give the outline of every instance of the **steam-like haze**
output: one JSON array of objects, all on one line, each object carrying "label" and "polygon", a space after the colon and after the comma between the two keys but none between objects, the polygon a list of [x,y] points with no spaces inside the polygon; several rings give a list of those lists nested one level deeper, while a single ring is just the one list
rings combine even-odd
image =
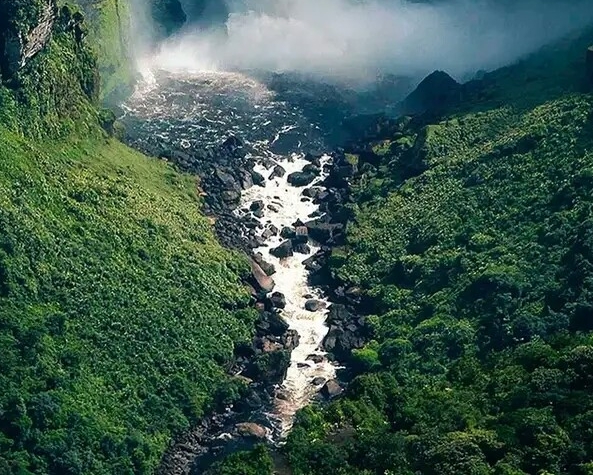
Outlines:
[{"label": "steam-like haze", "polygon": [[189,27],[163,45],[155,60],[158,66],[168,69],[210,70],[251,69],[280,72],[296,71],[329,79],[362,80],[373,78],[382,73],[417,76],[441,68],[460,78],[481,69],[490,70],[509,63],[570,31],[584,26],[593,20],[593,0],[556,1],[552,0],[499,1],[493,0],[444,0],[432,3],[412,3],[402,0],[239,0],[228,4],[231,11],[226,34],[219,30],[201,30]]}]

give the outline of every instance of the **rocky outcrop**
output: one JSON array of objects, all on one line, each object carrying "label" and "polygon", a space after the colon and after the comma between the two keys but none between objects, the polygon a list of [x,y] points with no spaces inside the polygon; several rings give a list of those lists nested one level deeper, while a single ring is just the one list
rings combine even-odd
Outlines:
[{"label": "rocky outcrop", "polygon": [[250,437],[263,440],[267,438],[268,432],[266,428],[260,425],[255,423],[246,422],[244,423],[240,423],[236,425],[236,429],[239,435],[246,437]]},{"label": "rocky outcrop", "polygon": [[[58,17],[58,9],[55,0],[44,0],[41,10],[34,27],[29,31],[21,31],[14,23],[4,31],[0,31],[1,38],[0,43],[0,63],[3,78],[9,78],[26,65],[28,61],[41,51],[50,40],[55,23]],[[82,15],[79,20],[82,21]]]}]

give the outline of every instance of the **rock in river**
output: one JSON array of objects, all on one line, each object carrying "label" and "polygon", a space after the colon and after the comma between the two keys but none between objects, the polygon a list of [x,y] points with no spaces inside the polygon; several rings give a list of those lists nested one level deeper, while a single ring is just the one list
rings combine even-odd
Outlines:
[{"label": "rock in river", "polygon": [[323,309],[327,305],[323,302],[315,299],[311,299],[306,301],[305,305],[305,309],[308,311],[312,312],[316,312]]},{"label": "rock in river", "polygon": [[252,275],[255,282],[254,282],[261,291],[268,293],[272,291],[275,285],[274,280],[265,273],[258,263],[253,260],[250,260],[250,263]]},{"label": "rock in river", "polygon": [[246,437],[252,437],[258,439],[266,439],[268,432],[266,428],[256,423],[244,422],[245,423],[240,423],[235,426],[237,431],[241,436]]},{"label": "rock in river", "polygon": [[330,380],[325,384],[321,390],[321,394],[328,399],[332,399],[338,396],[343,392],[343,388],[340,385],[337,380]]},{"label": "rock in river", "polygon": [[292,242],[289,240],[285,241],[277,247],[270,250],[271,254],[278,258],[284,258],[289,257],[293,255],[293,249]]},{"label": "rock in river", "polygon": [[306,186],[312,183],[316,179],[317,175],[313,173],[309,172],[294,172],[289,175],[287,179],[290,184],[296,187],[301,187]]},{"label": "rock in river", "polygon": [[273,307],[275,308],[284,309],[286,306],[286,299],[284,295],[280,292],[275,292],[270,296],[270,301]]}]

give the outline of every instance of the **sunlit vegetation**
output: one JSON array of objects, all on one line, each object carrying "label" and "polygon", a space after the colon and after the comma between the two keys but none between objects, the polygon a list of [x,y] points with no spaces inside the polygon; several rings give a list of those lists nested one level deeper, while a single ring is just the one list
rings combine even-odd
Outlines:
[{"label": "sunlit vegetation", "polygon": [[583,37],[571,39],[518,64],[487,75],[460,106],[428,124],[404,121],[392,138],[374,143],[375,165],[360,165],[363,172],[354,190],[353,219],[348,228],[347,246],[335,252],[333,270],[346,283],[362,287],[374,340],[351,356],[350,367],[358,373],[344,397],[325,408],[313,407],[302,412],[285,450],[295,474],[524,474],[593,473],[593,240],[593,96],[584,90],[584,52],[593,39],[591,31]]},{"label": "sunlit vegetation", "polygon": [[52,42],[0,91],[0,474],[112,474],[153,473],[174,435],[188,428],[207,412],[229,403],[240,394],[242,384],[228,375],[235,343],[250,340],[254,314],[248,307],[249,295],[240,280],[248,268],[244,257],[222,248],[215,239],[209,220],[201,214],[196,178],[179,174],[164,163],[136,153],[110,137],[98,124],[110,117],[97,111],[97,71],[93,52],[67,30],[56,30]]}]

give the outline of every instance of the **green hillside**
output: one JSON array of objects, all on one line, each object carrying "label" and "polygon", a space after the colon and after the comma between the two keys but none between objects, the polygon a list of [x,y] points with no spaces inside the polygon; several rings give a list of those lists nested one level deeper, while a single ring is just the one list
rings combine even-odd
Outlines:
[{"label": "green hillside", "polygon": [[358,376],[350,385],[346,397],[325,408],[309,408],[301,413],[298,425],[288,440],[287,453],[295,474],[448,474],[593,474],[593,219],[593,94],[585,93],[585,50],[593,41],[593,31],[546,49],[520,63],[487,75],[482,82],[466,87],[465,101],[438,119],[401,120],[388,139],[371,143],[376,155],[355,157],[361,171],[353,190],[353,220],[348,226],[346,247],[333,251],[332,270],[347,284],[361,287],[374,339],[353,354],[351,365]]},{"label": "green hillside", "polygon": [[[50,43],[13,76],[4,78],[0,90],[0,389],[0,474],[113,474],[152,473],[174,434],[190,426],[208,411],[236,396],[240,385],[225,372],[233,356],[233,344],[250,338],[254,315],[248,307],[249,295],[239,280],[249,269],[243,257],[219,246],[208,219],[201,214],[196,178],[177,173],[167,164],[144,156],[119,143],[99,126],[112,130],[110,116],[97,108],[98,72],[93,51],[80,33],[86,28],[74,9],[61,9]],[[20,16],[2,24],[4,28],[24,28]]]}]

